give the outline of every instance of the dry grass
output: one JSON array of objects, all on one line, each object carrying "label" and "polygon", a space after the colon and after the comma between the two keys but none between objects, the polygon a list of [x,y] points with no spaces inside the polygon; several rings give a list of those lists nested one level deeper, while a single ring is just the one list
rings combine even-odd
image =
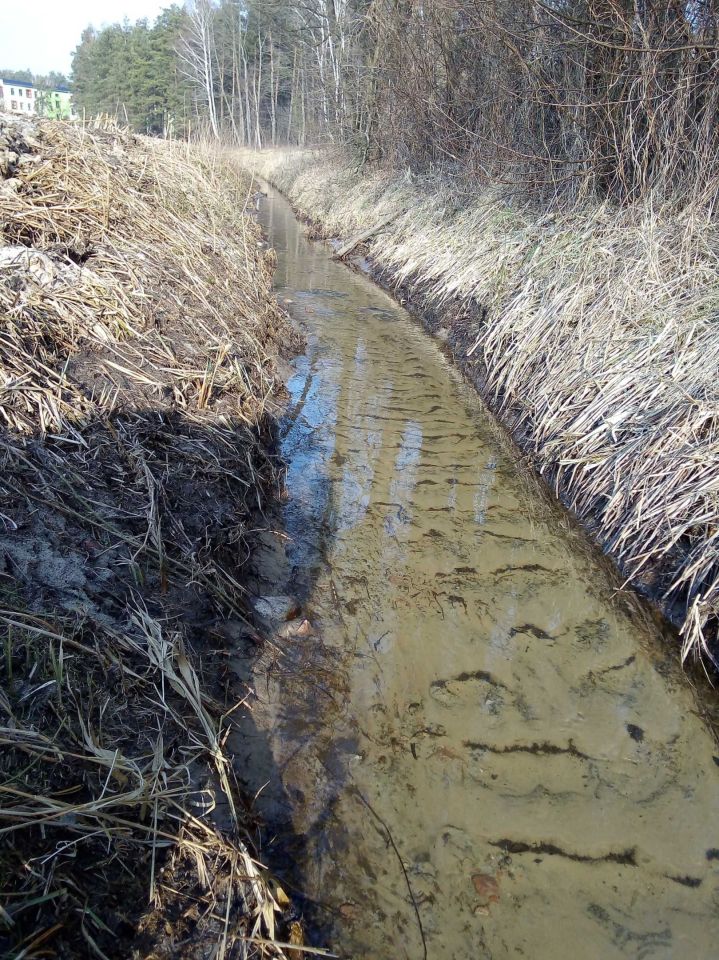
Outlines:
[{"label": "dry grass", "polygon": [[276,185],[328,235],[351,236],[387,218],[391,223],[370,242],[370,255],[393,284],[421,291],[431,304],[445,305],[464,356],[482,367],[494,408],[511,421],[562,498],[590,525],[631,581],[645,585],[682,619],[683,656],[701,652],[715,659],[719,602],[719,344],[716,328],[719,299],[719,228],[708,209],[655,208],[651,199],[623,210],[605,204],[545,214],[509,205],[498,191],[487,190],[466,200],[458,197],[452,186],[382,173],[361,175],[340,157],[297,149],[244,154],[243,163]]},{"label": "dry grass", "polygon": [[163,143],[138,140],[109,127],[80,128],[44,120],[30,124],[0,116],[0,811],[0,954],[10,957],[282,957],[283,909],[263,869],[253,860],[231,761],[223,748],[235,704],[224,702],[222,657],[207,646],[208,626],[232,617],[241,625],[245,607],[242,565],[252,548],[251,525],[278,481],[271,452],[276,353],[288,331],[269,293],[270,266],[258,248],[257,230],[243,211],[248,179],[222,161]]}]

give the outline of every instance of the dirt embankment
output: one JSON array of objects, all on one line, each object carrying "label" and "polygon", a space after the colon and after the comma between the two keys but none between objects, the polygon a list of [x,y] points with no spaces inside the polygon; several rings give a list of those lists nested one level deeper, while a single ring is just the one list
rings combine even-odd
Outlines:
[{"label": "dirt embankment", "polygon": [[243,163],[283,191],[301,214],[310,219],[315,236],[357,238],[375,274],[447,341],[455,357],[567,506],[589,527],[629,580],[656,600],[682,630],[683,655],[702,653],[716,660],[719,614],[719,339],[716,332],[719,230],[709,208],[678,209],[650,201],[623,209],[598,204],[544,213],[507,201],[498,187],[458,196],[456,185],[379,172],[360,172],[340,155],[306,150],[279,150],[244,154]]},{"label": "dirt embankment", "polygon": [[256,864],[247,840],[250,816],[237,789],[225,745],[237,693],[227,678],[227,639],[247,632],[245,567],[264,506],[278,490],[278,465],[272,454],[279,344],[293,339],[270,293],[271,269],[251,219],[243,214],[249,179],[219,159],[105,130],[40,121],[31,124],[0,115],[0,954],[10,956],[180,957],[283,956],[282,950],[259,942],[288,936],[285,899]]}]

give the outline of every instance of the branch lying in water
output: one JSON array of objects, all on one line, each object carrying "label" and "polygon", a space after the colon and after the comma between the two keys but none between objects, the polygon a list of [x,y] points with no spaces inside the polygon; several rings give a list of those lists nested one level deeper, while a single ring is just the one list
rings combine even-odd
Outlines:
[{"label": "branch lying in water", "polygon": [[408,874],[398,848],[390,830],[386,823],[375,810],[356,785],[354,783],[354,790],[361,801],[367,808],[375,819],[382,827],[386,833],[388,841],[392,847],[399,863],[401,867],[416,917],[420,935],[423,946],[423,960],[427,960],[428,954],[426,941],[419,910],[411,885]]}]

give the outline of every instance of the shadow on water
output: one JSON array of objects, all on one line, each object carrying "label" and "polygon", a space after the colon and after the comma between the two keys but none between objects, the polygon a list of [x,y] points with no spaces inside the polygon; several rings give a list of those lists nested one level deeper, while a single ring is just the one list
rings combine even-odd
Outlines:
[{"label": "shadow on water", "polygon": [[[316,894],[306,896],[305,863],[316,854],[312,848],[325,833],[325,824],[333,820],[333,805],[347,778],[343,758],[359,749],[356,736],[335,734],[332,718],[340,718],[347,693],[346,651],[328,647],[318,631],[297,640],[275,624],[276,636],[259,650],[251,643],[237,645],[231,668],[240,685],[254,691],[251,709],[238,713],[230,744],[235,769],[263,823],[255,839],[269,865],[299,908],[310,944],[326,946],[332,927],[333,906]],[[258,596],[273,596],[284,590],[301,605],[302,617],[316,618],[312,602],[317,580],[329,567],[338,509],[337,487],[317,464],[341,464],[341,454],[326,445],[318,428],[327,416],[314,392],[313,376],[304,357],[298,357],[288,385],[291,399],[279,428],[283,456],[288,466],[287,487],[291,492],[277,520],[275,533],[264,537],[254,561],[254,588]],[[315,810],[312,837],[295,823],[295,810],[311,802]],[[295,773],[306,752],[311,753],[309,782]],[[304,497],[299,495],[301,484],[306,484]],[[335,596],[337,615],[343,616]]]},{"label": "shadow on water", "polygon": [[577,529],[522,470],[482,405],[431,341],[386,294],[331,259],[325,246],[307,242],[284,200],[272,194],[259,216],[278,257],[276,291],[306,335],[306,352],[294,362],[282,445],[289,496],[279,524],[288,538],[267,546],[266,589],[284,579],[301,598],[314,631],[308,636],[278,636],[252,669],[257,696],[245,733],[250,746],[237,768],[253,771],[249,785],[276,836],[266,853],[281,876],[306,894],[304,907],[318,941],[354,959],[407,958],[573,960],[580,945],[588,958],[713,958],[719,930],[719,836],[713,819],[719,797],[716,748],[674,654],[657,639],[662,628],[628,595],[618,591],[616,578]]}]

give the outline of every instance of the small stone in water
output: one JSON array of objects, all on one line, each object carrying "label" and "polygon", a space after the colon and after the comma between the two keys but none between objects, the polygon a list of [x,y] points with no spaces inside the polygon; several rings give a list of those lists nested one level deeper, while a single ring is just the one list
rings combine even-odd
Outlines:
[{"label": "small stone in water", "polygon": [[347,902],[340,905],[339,910],[341,917],[348,921],[354,921],[358,919],[360,915],[360,911],[358,906],[351,902]]},{"label": "small stone in water", "polygon": [[268,621],[286,621],[295,618],[299,613],[301,609],[300,605],[294,598],[284,595],[278,596],[269,596],[256,598],[253,602],[253,606],[257,614],[264,619]]},{"label": "small stone in water", "polygon": [[499,885],[495,875],[478,873],[473,875],[471,879],[478,895],[487,902],[497,902],[499,899]]},{"label": "small stone in water", "polygon": [[287,622],[279,629],[279,636],[284,638],[299,637],[306,637],[311,635],[313,631],[311,623],[306,619],[297,618]]}]

